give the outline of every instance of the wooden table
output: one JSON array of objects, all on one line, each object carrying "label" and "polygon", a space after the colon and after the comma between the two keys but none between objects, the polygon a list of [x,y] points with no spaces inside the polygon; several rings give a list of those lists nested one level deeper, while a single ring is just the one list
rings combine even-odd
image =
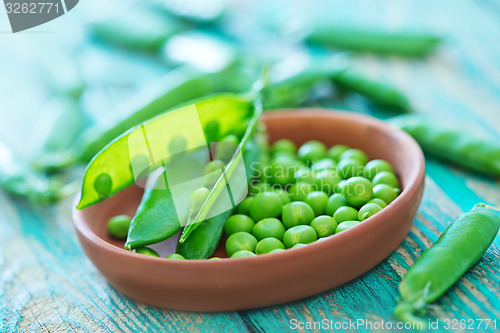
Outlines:
[{"label": "wooden table", "polygon": [[[367,273],[341,287],[292,303],[245,311],[222,313],[197,313],[173,311],[139,303],[121,294],[111,287],[86,257],[76,239],[70,214],[72,198],[51,207],[34,207],[0,192],[0,331],[83,332],[191,331],[196,332],[214,331],[259,332],[310,331],[300,325],[331,322],[334,328],[343,325],[339,331],[384,331],[376,326],[383,320],[397,326],[392,311],[396,303],[398,282],[420,254],[432,244],[451,221],[478,202],[486,202],[500,207],[500,182],[468,173],[428,157],[425,193],[412,230],[401,246],[384,261]],[[354,10],[347,15],[357,21],[368,21],[391,27],[423,27],[447,36],[445,45],[434,55],[423,61],[365,55],[356,57],[356,65],[368,76],[392,83],[406,93],[417,112],[428,114],[440,121],[459,124],[464,131],[477,133],[492,140],[500,140],[500,5],[492,0],[478,2],[449,0],[442,2],[428,1],[389,1],[384,3],[364,1],[342,4]],[[463,331],[458,323],[455,329],[446,329],[447,320],[462,320],[478,329],[479,319],[496,319],[497,333],[500,328],[500,284],[499,261],[500,236],[485,256],[452,287],[430,312],[429,319],[440,319],[439,331]],[[335,106],[377,115],[377,110],[356,95]],[[354,329],[348,323],[359,319],[370,322],[372,326],[361,325]],[[494,332],[493,322],[486,329],[484,321],[477,331]]]}]

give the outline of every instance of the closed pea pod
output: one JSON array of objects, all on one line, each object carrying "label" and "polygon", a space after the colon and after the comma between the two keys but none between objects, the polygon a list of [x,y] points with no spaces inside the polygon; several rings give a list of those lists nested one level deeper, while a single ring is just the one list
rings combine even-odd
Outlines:
[{"label": "closed pea pod", "polygon": [[432,35],[423,33],[403,32],[392,32],[373,29],[368,29],[345,25],[331,25],[325,26],[317,25],[306,37],[307,41],[320,44],[346,49],[384,54],[392,54],[411,57],[421,57],[426,55],[432,51],[440,41],[439,37]]},{"label": "closed pea pod", "polygon": [[481,173],[496,177],[500,177],[500,145],[493,141],[487,141],[476,138],[461,130],[455,130],[438,125],[435,121],[431,121],[429,118],[416,115],[404,115],[392,119],[390,123],[400,128],[412,136],[419,144],[426,153],[431,155]]},{"label": "closed pea pod", "polygon": [[354,91],[372,100],[373,102],[399,110],[406,111],[410,110],[410,105],[406,97],[399,91],[390,85],[372,80],[350,70],[346,70],[340,72],[332,78],[333,82],[344,88]]},{"label": "closed pea pod", "polygon": [[427,305],[440,297],[471,267],[481,258],[493,241],[499,229],[500,220],[496,214],[482,204],[477,204],[468,212],[461,215],[453,222],[447,228],[435,243],[423,253],[405,275],[399,287],[400,299],[394,313],[397,318],[405,321],[426,323],[425,321],[416,316],[415,313],[424,312]]}]

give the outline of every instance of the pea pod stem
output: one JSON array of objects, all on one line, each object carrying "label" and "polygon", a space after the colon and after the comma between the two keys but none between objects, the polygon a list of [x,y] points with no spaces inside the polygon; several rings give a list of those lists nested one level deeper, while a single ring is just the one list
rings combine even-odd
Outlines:
[{"label": "pea pod stem", "polygon": [[422,322],[424,321],[414,314],[425,312],[427,305],[438,299],[471,267],[482,257],[492,243],[500,228],[500,219],[495,213],[486,208],[485,204],[480,203],[476,205],[468,212],[461,215],[447,227],[436,243],[424,252],[407,272],[399,286],[400,298],[394,314],[398,319],[413,322]]}]

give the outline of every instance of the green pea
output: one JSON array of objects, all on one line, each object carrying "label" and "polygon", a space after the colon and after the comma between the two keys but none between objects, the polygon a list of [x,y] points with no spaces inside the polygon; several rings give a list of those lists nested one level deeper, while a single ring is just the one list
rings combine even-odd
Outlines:
[{"label": "green pea", "polygon": [[176,259],[181,260],[185,259],[182,255],[175,253],[169,255],[165,258],[170,259]]},{"label": "green pea", "polygon": [[292,249],[297,248],[299,248],[307,246],[307,244],[299,243],[297,245],[296,243],[293,247],[292,245]]},{"label": "green pea", "polygon": [[335,167],[337,164],[330,158],[325,158],[316,162],[311,165],[311,170],[316,171],[335,168]]},{"label": "green pea", "polygon": [[345,197],[342,194],[336,193],[332,195],[329,198],[325,207],[325,213],[328,215],[333,216],[337,209],[343,206],[346,206],[347,204]]},{"label": "green pea", "polygon": [[205,137],[208,142],[215,142],[218,140],[220,133],[220,122],[214,119],[210,121],[205,125],[204,129]]},{"label": "green pea", "polygon": [[364,165],[369,161],[368,157],[362,150],[358,149],[353,149],[353,148],[345,151],[341,154],[340,159],[340,160],[347,159],[358,159],[364,167]]},{"label": "green pea", "polygon": [[285,249],[277,248],[267,253],[274,253],[283,252],[284,250]]},{"label": "green pea", "polygon": [[381,210],[382,210],[382,207],[374,203],[368,203],[363,206],[360,209],[358,213],[358,217],[359,221],[363,221],[368,218],[374,215]]},{"label": "green pea", "polygon": [[299,181],[307,183],[314,183],[315,179],[315,177],[314,172],[309,168],[305,167],[296,171],[295,175],[294,176],[297,181]]},{"label": "green pea", "polygon": [[301,201],[305,199],[306,195],[312,192],[317,190],[317,186],[313,184],[302,182],[297,182],[291,186],[288,191],[292,200],[295,201]]},{"label": "green pea", "polygon": [[343,189],[345,186],[347,182],[346,180],[341,180],[337,185],[335,188],[335,193],[340,194],[342,193]]},{"label": "green pea", "polygon": [[325,192],[321,191],[315,191],[306,195],[304,202],[308,204],[313,210],[315,214],[316,217],[325,213],[326,204],[327,204],[329,198],[327,194]]},{"label": "green pea", "polygon": [[236,211],[237,214],[241,214],[249,216],[250,214],[250,205],[254,198],[253,196],[248,196],[237,206]]},{"label": "green pea", "polygon": [[168,151],[170,155],[174,155],[183,153],[187,151],[187,147],[188,145],[187,140],[184,136],[180,135],[174,137],[169,141],[168,146]]},{"label": "green pea", "polygon": [[299,161],[282,157],[279,159],[275,159],[270,162],[271,174],[271,182],[278,185],[285,186],[291,184],[295,181],[295,173],[300,169],[305,166]]},{"label": "green pea", "polygon": [[378,184],[373,187],[373,196],[374,198],[378,198],[389,204],[390,203],[397,197],[400,191],[399,189],[396,189],[388,185],[384,184]]},{"label": "green pea", "polygon": [[150,256],[156,257],[160,257],[159,254],[155,251],[147,247],[142,247],[134,250],[135,253],[137,253]]},{"label": "green pea", "polygon": [[316,217],[311,223],[311,227],[315,230],[319,238],[326,237],[331,235],[334,234],[337,227],[337,223],[333,217],[325,215],[323,215]]},{"label": "green pea", "polygon": [[283,224],[287,229],[299,225],[309,225],[314,218],[315,217],[313,209],[307,204],[299,201],[295,201],[283,206],[282,217]]},{"label": "green pea", "polygon": [[359,176],[363,176],[365,172],[365,169],[363,164],[359,159],[351,158],[341,159],[337,166],[339,174],[342,178],[347,179],[351,177]]},{"label": "green pea", "polygon": [[112,187],[112,180],[110,175],[106,173],[102,173],[96,177],[94,181],[94,188],[99,195],[99,196],[104,197],[108,196],[111,191]]},{"label": "green pea", "polygon": [[335,232],[336,234],[346,230],[357,225],[361,223],[362,222],[356,221],[343,221],[345,222],[341,222],[337,227]]},{"label": "green pea", "polygon": [[383,171],[394,172],[393,168],[390,163],[384,160],[380,159],[376,159],[368,162],[365,167],[366,174],[366,177],[372,181],[376,174]]},{"label": "green pea", "polygon": [[[203,171],[203,182],[204,186],[208,187],[212,187],[217,181],[224,170],[225,166],[224,162],[220,160],[215,160],[210,162],[205,166],[205,167]],[[215,171],[220,171],[220,173]]]},{"label": "green pea", "polygon": [[285,151],[278,151],[273,154],[272,159],[274,161],[280,162],[287,161],[295,161],[297,157],[296,156],[294,153],[292,153]]},{"label": "green pea", "polygon": [[242,250],[246,250],[252,252],[254,251],[256,246],[258,242],[256,238],[252,234],[245,232],[237,232],[228,237],[225,246],[227,255],[231,257],[235,253]]},{"label": "green pea", "polygon": [[275,142],[272,147],[273,154],[275,154],[278,152],[285,152],[293,154],[297,153],[296,152],[296,148],[295,144],[291,141],[287,139],[282,139]]},{"label": "green pea", "polygon": [[345,145],[340,144],[333,146],[329,149],[326,156],[336,161],[340,161],[340,157],[342,154],[343,153],[349,149],[350,149],[350,147]]},{"label": "green pea", "polygon": [[298,156],[304,163],[308,163],[310,164],[320,160],[326,157],[326,148],[324,144],[316,140],[312,140],[307,142],[300,147],[298,151]]},{"label": "green pea", "polygon": [[342,180],[338,174],[336,170],[330,169],[324,169],[319,171],[315,172],[314,180],[314,184],[318,187],[318,189],[327,193],[331,194],[335,193],[335,189],[340,181]]},{"label": "green pea", "polygon": [[237,232],[246,232],[250,233],[252,230],[255,224],[254,220],[248,216],[240,214],[236,214],[229,217],[226,221],[224,227],[224,231],[225,235],[229,237],[231,235]]},{"label": "green pea", "polygon": [[221,260],[221,258],[217,257],[213,257],[211,258],[207,259],[209,260]]},{"label": "green pea", "polygon": [[372,203],[376,204],[382,208],[385,208],[387,205],[387,203],[381,199],[377,198],[374,198],[372,199],[367,202],[367,204]]},{"label": "green pea", "polygon": [[127,238],[129,227],[130,227],[131,219],[129,216],[125,215],[119,215],[112,218],[108,221],[107,227],[109,235],[114,238],[117,239],[123,240]]},{"label": "green pea", "polygon": [[266,192],[271,190],[272,188],[271,184],[263,182],[258,182],[260,183],[251,183],[250,186],[249,193],[253,195],[256,195],[260,193]]},{"label": "green pea", "polygon": [[284,189],[280,188],[274,188],[273,186],[272,191],[273,193],[277,194],[280,198],[282,202],[282,205],[284,205],[290,202],[291,202],[290,195]]},{"label": "green pea", "polygon": [[252,233],[259,241],[265,238],[272,237],[281,240],[285,231],[285,228],[281,221],[275,218],[265,218],[254,225],[251,231]]},{"label": "green pea", "polygon": [[285,247],[281,241],[275,238],[269,237],[270,238],[265,238],[259,241],[257,245],[255,250],[256,254],[261,254],[268,253],[276,249],[280,249],[284,250],[286,248]]},{"label": "green pea", "polygon": [[204,187],[200,187],[195,190],[191,195],[189,201],[190,207],[192,211],[199,211],[204,203],[208,197],[210,193],[208,189]]},{"label": "green pea", "polygon": [[392,187],[397,188],[399,187],[399,182],[397,178],[394,173],[386,171],[382,171],[375,175],[375,176],[372,181],[374,186],[375,185],[382,184],[386,184]]},{"label": "green pea", "polygon": [[373,186],[371,182],[367,179],[362,177],[352,177],[347,180],[346,184],[343,188],[342,192],[348,204],[352,206],[357,208],[363,205],[372,198],[373,194]]},{"label": "green pea", "polygon": [[286,248],[290,248],[299,243],[303,244],[307,244],[313,242],[317,240],[317,235],[315,230],[311,226],[307,225],[297,225],[287,230],[283,236],[283,242]]},{"label": "green pea", "polygon": [[280,217],[283,205],[280,197],[276,193],[270,192],[264,192],[256,195],[251,203],[250,208],[250,216],[256,221],[262,220],[262,219],[270,217]]},{"label": "green pea", "polygon": [[236,252],[230,257],[232,258],[236,258],[251,257],[256,256],[256,254],[250,251],[246,250],[241,250]]},{"label": "green pea", "polygon": [[355,208],[348,206],[343,206],[339,208],[338,208],[334,214],[333,217],[337,223],[340,223],[346,221],[353,221],[358,219],[358,212]]}]

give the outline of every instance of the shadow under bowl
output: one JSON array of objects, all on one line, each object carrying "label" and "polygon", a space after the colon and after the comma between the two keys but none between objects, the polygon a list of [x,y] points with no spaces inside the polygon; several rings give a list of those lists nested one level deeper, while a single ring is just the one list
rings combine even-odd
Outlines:
[{"label": "shadow under bowl", "polygon": [[142,189],[133,186],[100,203],[81,210],[73,209],[73,217],[78,238],[88,257],[109,282],[119,291],[137,300],[157,306],[180,310],[199,311],[227,311],[254,308],[293,301],[322,292],[348,282],[374,267],[392,253],[405,238],[411,227],[423,193],[425,173],[424,157],[418,144],[407,134],[371,117],[350,113],[319,109],[301,109],[300,111],[284,110],[265,114],[263,118],[268,130],[270,143],[282,138],[290,139],[298,145],[312,139],[321,141],[327,145],[344,144],[360,149],[367,153],[370,159],[385,159],[392,164],[400,180],[401,194],[389,205],[381,211],[355,227],[300,248],[272,254],[260,255],[255,257],[221,260],[169,260],[134,253],[123,248],[123,242],[113,240],[107,234],[106,223],[112,216],[123,214],[133,216],[141,199]]}]

